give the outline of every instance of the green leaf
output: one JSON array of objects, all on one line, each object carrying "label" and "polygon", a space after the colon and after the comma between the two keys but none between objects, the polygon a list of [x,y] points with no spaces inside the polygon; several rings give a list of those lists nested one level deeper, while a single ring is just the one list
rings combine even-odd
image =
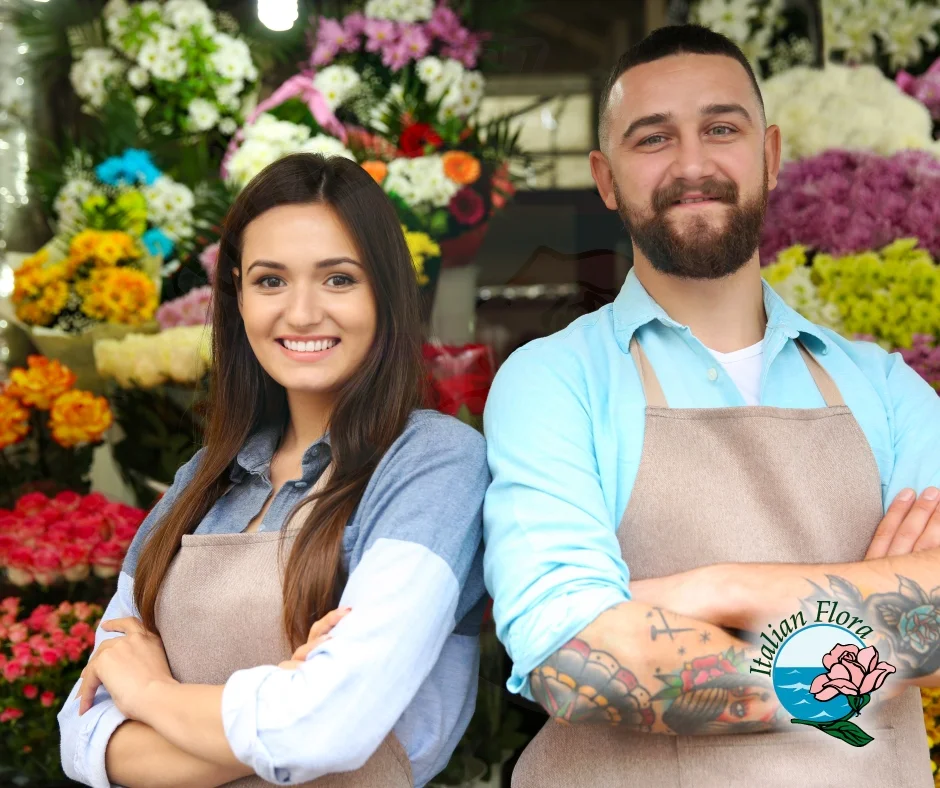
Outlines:
[{"label": "green leaf", "polygon": [[846,720],[841,720],[823,726],[819,726],[819,729],[831,736],[840,739],[853,746],[858,747],[863,747],[875,739],[866,733],[855,724]]}]

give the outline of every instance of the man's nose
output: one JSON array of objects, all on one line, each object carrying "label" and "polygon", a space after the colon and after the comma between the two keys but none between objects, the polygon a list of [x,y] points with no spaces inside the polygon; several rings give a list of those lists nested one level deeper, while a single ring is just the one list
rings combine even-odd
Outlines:
[{"label": "man's nose", "polygon": [[672,165],[671,175],[675,179],[693,183],[712,176],[716,173],[716,168],[707,147],[698,135],[694,135],[681,138],[675,149],[676,153]]}]

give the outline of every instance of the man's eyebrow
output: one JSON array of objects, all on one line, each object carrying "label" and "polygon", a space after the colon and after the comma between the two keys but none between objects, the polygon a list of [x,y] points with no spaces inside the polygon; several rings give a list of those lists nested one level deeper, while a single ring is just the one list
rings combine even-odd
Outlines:
[{"label": "man's eyebrow", "polygon": [[[638,130],[645,127],[668,123],[674,120],[674,114],[668,113],[656,113],[644,116],[632,122],[624,133],[623,138],[628,139]],[[700,110],[700,114],[704,117],[727,114],[737,114],[743,116],[748,122],[752,122],[750,115],[742,105],[736,103],[720,104],[705,105]]]}]

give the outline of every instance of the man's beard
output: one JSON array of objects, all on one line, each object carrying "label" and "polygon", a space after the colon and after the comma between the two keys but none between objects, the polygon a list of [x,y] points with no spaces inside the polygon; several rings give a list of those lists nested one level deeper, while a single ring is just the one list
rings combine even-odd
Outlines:
[{"label": "man's beard", "polygon": [[[616,185],[614,191],[619,213],[633,241],[657,271],[680,278],[691,279],[716,279],[732,275],[751,259],[758,247],[767,204],[768,188],[767,173],[765,168],[763,185],[758,198],[740,205],[737,187],[733,182],[710,179],[694,189],[682,181],[677,181],[654,193],[652,201],[653,216],[647,219],[640,218],[636,211],[626,205]],[[686,193],[694,190],[715,198],[729,206],[725,227],[714,228],[706,216],[693,216],[685,221],[682,233],[677,232],[666,212]]]}]

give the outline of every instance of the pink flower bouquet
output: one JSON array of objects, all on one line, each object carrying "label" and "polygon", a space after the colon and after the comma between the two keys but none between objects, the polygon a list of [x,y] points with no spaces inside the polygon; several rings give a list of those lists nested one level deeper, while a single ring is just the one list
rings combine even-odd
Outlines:
[{"label": "pink flower bouquet", "polygon": [[0,784],[32,784],[31,780],[64,781],[66,776],[61,772],[56,716],[73,685],[78,679],[95,641],[95,632],[103,611],[101,606],[79,602],[64,602],[57,606],[41,605],[26,615],[19,598],[9,597],[0,601]]}]

